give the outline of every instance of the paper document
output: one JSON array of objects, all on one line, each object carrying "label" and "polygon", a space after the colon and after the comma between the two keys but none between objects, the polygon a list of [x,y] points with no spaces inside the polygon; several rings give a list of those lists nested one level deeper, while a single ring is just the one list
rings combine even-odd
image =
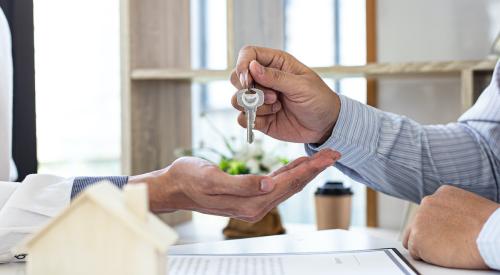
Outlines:
[{"label": "paper document", "polygon": [[418,274],[400,255],[395,249],[370,250],[341,252],[311,253],[273,254],[191,255],[169,255],[169,275],[252,275],[256,274],[263,275],[296,275],[365,274],[372,274],[397,275],[402,274],[409,275]]}]

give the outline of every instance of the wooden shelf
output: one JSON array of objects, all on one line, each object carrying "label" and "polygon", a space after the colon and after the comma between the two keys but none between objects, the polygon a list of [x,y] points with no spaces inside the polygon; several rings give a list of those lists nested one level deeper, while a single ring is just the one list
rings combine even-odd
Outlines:
[{"label": "wooden shelf", "polygon": [[[340,66],[320,67],[312,68],[323,77],[334,78],[359,77],[383,77],[413,75],[460,74],[464,71],[472,71],[493,70],[497,60],[462,61],[426,62],[391,63],[369,64],[362,66]],[[131,71],[131,80],[190,80],[198,82],[203,82],[217,80],[228,80],[231,70],[190,70],[168,69],[150,69],[144,68],[142,69],[135,69]]]},{"label": "wooden shelf", "polygon": [[131,79],[134,80],[189,80],[200,81],[200,82],[216,80],[227,79],[229,78],[231,71],[225,70],[192,70],[170,69],[134,69],[131,74]]}]

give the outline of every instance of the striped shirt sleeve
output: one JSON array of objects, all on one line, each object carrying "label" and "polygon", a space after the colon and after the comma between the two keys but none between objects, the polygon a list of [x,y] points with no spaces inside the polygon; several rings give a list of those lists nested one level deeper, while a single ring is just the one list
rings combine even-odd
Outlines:
[{"label": "striped shirt sleeve", "polygon": [[336,167],[350,177],[374,189],[387,194],[415,202],[420,202],[421,198],[432,193],[443,184],[453,185],[476,193],[495,201],[499,200],[499,192],[496,174],[497,165],[487,143],[475,134],[474,130],[466,124],[457,122],[446,125],[436,125],[424,126],[406,117],[384,112],[345,97],[341,95],[341,108],[339,117],[331,136],[324,144],[317,146],[311,144],[305,145],[309,155],[324,148],[332,148],[342,153],[342,158],[336,163]]},{"label": "striped shirt sleeve", "polygon": [[126,176],[111,176],[109,177],[76,177],[73,182],[73,186],[71,192],[71,199],[73,199],[81,192],[86,188],[99,182],[104,181],[108,181],[120,188],[122,188],[128,181],[128,177]]},{"label": "striped shirt sleeve", "polygon": [[[306,144],[306,150],[310,155],[324,148],[336,149],[343,157],[334,165],[348,176],[374,189],[393,196],[419,203],[424,196],[431,194],[442,185],[452,185],[475,193],[496,202],[500,200],[500,61],[496,67],[491,84],[487,87],[473,107],[463,114],[457,122],[444,125],[422,125],[406,117],[384,112],[357,102],[341,95],[341,110],[336,124],[329,139],[323,145]],[[500,269],[500,210],[497,210],[484,226],[477,240],[479,250],[486,263],[492,268]]]},{"label": "striped shirt sleeve", "polygon": [[483,259],[487,265],[491,268],[495,269],[500,270],[500,207],[490,217],[483,227],[476,241],[478,248]]}]

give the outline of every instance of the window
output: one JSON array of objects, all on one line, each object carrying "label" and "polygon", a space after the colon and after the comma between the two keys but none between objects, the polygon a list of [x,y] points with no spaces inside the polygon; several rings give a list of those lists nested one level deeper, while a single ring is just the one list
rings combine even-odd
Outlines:
[{"label": "window", "polygon": [[107,175],[120,173],[120,79],[119,0],[106,1],[90,0],[86,1],[68,0],[58,0],[48,1],[34,0],[35,43],[37,122],[39,172],[68,176],[79,175]]},{"label": "window", "polygon": [[[365,27],[363,19],[365,12],[365,4],[363,0],[319,0],[312,3],[306,0],[286,0],[283,7],[285,16],[284,28],[285,42],[284,48],[310,67],[338,65],[359,65],[365,63]],[[231,106],[229,100],[235,91],[228,80],[193,84],[193,147],[204,144],[224,153],[225,148],[220,131],[225,136],[232,139],[240,147],[247,146],[245,131],[235,122],[238,114]],[[227,27],[226,16],[226,1],[214,1],[192,0],[192,59],[194,68],[213,69],[225,69],[227,65],[226,56]],[[330,168],[319,176],[301,192],[279,206],[285,223],[314,223],[315,219],[313,194],[317,186],[328,180],[342,180],[354,189],[353,216],[352,225],[365,225],[365,187],[351,180],[334,168]],[[325,79],[332,89],[343,93],[362,102],[366,102],[366,83],[364,79],[353,78],[340,81]],[[303,145],[279,142],[256,132],[256,139],[261,140],[266,151],[275,151],[290,159],[294,159],[305,154]]]}]

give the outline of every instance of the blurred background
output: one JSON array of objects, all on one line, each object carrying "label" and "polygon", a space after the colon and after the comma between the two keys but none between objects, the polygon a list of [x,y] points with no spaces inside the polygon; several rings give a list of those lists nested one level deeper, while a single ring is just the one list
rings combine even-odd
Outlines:
[{"label": "blurred background", "polygon": [[[39,172],[68,176],[79,175],[112,175],[121,173],[120,92],[120,0],[103,1],[56,0],[48,2],[35,0],[35,43]],[[364,0],[320,0],[312,4],[304,0],[282,0],[284,48],[309,66],[361,65],[366,62]],[[202,113],[229,137],[238,137],[242,147],[245,140],[245,132],[236,122],[237,113],[230,104],[230,99],[235,90],[228,80],[219,80],[201,84],[193,83],[192,105],[193,147],[203,142],[222,152],[226,150],[222,140],[201,117]],[[227,38],[226,1],[191,0],[191,57],[193,69],[224,70],[227,66]],[[363,225],[365,221],[365,200],[364,187],[343,176],[337,169],[331,168],[320,176],[302,192],[281,206],[284,222],[314,223],[313,194],[316,185],[321,184],[328,180],[344,180],[355,189],[353,224]],[[339,81],[325,79],[333,89],[366,103],[366,80],[359,78]],[[292,159],[305,155],[303,145],[282,143],[257,134],[256,138],[262,140],[264,150],[277,150],[285,157]],[[320,26],[320,30],[311,32]]]},{"label": "blurred background", "polygon": [[[284,49],[310,67],[355,66],[373,62],[407,62],[481,60],[488,57],[493,42],[500,30],[500,2],[496,0],[314,0],[259,0],[254,1],[232,0],[188,0],[150,1],[88,0],[33,0],[34,49],[36,96],[36,131],[38,172],[67,176],[125,174],[168,165],[171,158],[156,157],[153,164],[147,167],[148,160],[134,166],[133,153],[144,139],[134,139],[134,134],[145,127],[146,122],[134,122],[141,116],[156,116],[143,109],[134,108],[134,100],[140,101],[135,89],[146,88],[154,90],[143,72],[134,74],[134,69],[159,69],[161,62],[151,64],[130,53],[140,49],[154,53],[161,46],[188,41],[189,47],[182,47],[184,61],[177,69],[173,60],[174,69],[214,72],[221,75],[233,66],[238,48],[248,43]],[[378,80],[370,103],[369,84],[363,77],[335,79],[326,77],[325,81],[333,90],[364,103],[376,104],[380,109],[406,115],[422,123],[447,123],[457,119],[463,108],[460,93],[460,75],[445,76],[389,77]],[[226,78],[214,78],[174,80],[173,85],[188,85],[189,97],[183,98],[185,114],[165,134],[187,133],[188,141],[169,143],[167,155],[173,155],[174,148],[208,146],[222,152],[227,150],[218,131],[241,147],[245,147],[245,132],[236,122],[237,112],[230,106],[230,99],[235,90]],[[374,207],[376,226],[395,231],[400,229],[406,205],[402,201],[379,194],[376,199],[367,205],[367,191],[364,186],[351,180],[334,168],[330,168],[317,178],[303,191],[281,205],[280,212],[285,224],[302,224],[312,228],[315,222],[313,193],[317,187],[327,181],[342,181],[353,189],[352,227],[367,226],[367,211]],[[256,138],[262,142],[263,150],[291,159],[305,155],[303,144],[286,144],[257,134]],[[146,10],[156,8],[187,7],[188,12],[179,12],[174,19],[147,19]],[[218,218],[195,213],[194,220],[206,225]],[[155,44],[139,40],[141,34],[146,32]],[[170,121],[154,118],[149,122],[167,125]],[[167,81],[156,79],[160,91]],[[148,148],[161,154],[164,148]],[[167,26],[172,32],[164,31],[158,26]],[[146,60],[155,60],[155,56],[145,55]],[[173,56],[168,48],[168,56]]]}]

